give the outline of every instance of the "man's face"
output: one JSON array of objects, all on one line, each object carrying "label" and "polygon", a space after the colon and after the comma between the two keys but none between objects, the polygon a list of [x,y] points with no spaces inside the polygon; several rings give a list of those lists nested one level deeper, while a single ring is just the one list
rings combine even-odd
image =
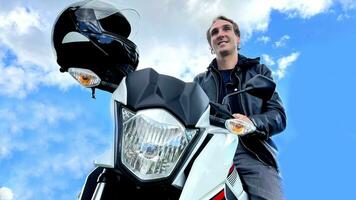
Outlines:
[{"label": "man's face", "polygon": [[223,20],[216,20],[212,25],[210,29],[211,42],[210,44],[217,56],[224,56],[228,55],[232,53],[237,53],[237,46],[240,42],[240,38],[236,35],[233,29],[233,24],[227,21]]}]

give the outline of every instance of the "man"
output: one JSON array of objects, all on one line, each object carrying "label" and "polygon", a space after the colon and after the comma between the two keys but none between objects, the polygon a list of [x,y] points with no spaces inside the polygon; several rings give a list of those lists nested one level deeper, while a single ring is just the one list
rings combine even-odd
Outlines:
[{"label": "man", "polygon": [[245,191],[249,194],[250,200],[264,199],[273,200],[277,200],[284,199],[282,188],[281,179],[275,155],[276,147],[270,137],[284,130],[286,126],[286,115],[280,98],[277,92],[274,93],[271,99],[266,101],[245,93],[234,95],[227,95],[233,92],[243,89],[248,80],[259,73],[272,79],[271,74],[271,70],[264,65],[259,63],[259,58],[251,59],[239,54],[240,34],[238,26],[234,21],[223,16],[219,16],[213,20],[211,27],[207,30],[207,39],[212,51],[216,56],[208,67],[207,71],[196,76],[194,81],[199,83],[208,96],[211,101],[228,105],[235,118],[251,123],[256,127],[256,131],[239,137],[239,144],[234,157],[234,163],[236,167],[244,186]]}]

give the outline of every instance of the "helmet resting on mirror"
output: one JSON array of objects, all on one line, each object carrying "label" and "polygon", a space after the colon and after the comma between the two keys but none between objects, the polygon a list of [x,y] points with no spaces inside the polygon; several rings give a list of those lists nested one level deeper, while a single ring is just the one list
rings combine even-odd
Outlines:
[{"label": "helmet resting on mirror", "polygon": [[85,1],[76,3],[69,6],[60,13],[53,27],[52,38],[53,45],[61,72],[66,72],[70,68],[82,68],[91,70],[100,77],[101,81],[97,88],[113,92],[124,76],[136,69],[139,61],[139,55],[136,45],[128,39],[131,32],[131,24],[118,8],[111,4],[103,1],[95,1]]}]

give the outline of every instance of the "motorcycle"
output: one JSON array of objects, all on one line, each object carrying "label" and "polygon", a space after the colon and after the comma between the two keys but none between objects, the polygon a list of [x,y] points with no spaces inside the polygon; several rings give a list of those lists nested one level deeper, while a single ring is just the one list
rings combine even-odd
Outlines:
[{"label": "motorcycle", "polygon": [[[223,105],[211,102],[200,86],[196,83],[182,81],[171,76],[160,74],[150,68],[136,70],[138,63],[138,52],[134,43],[128,39],[132,29],[130,22],[123,13],[126,9],[119,9],[107,2],[93,1],[84,1],[73,4],[61,12],[55,23],[52,34],[53,45],[61,72],[68,72],[84,87],[91,88],[95,98],[95,89],[101,89],[112,93],[111,110],[114,124],[113,144],[110,151],[94,162],[95,168],[87,177],[79,196],[79,200],[130,199],[174,199],[187,200],[210,199],[231,199],[248,200],[248,196],[243,189],[241,181],[233,162],[233,158],[239,141],[238,137],[255,130],[253,125],[234,119],[228,109]],[[261,75],[257,75],[248,81],[244,88],[229,95],[233,96],[244,92],[264,99],[270,99],[276,86],[273,81]],[[210,116],[211,111],[216,114]]]},{"label": "motorcycle", "polygon": [[[187,83],[173,77],[160,74],[150,68],[133,72],[125,76],[112,95],[111,108],[115,125],[114,144],[110,151],[100,159],[95,161],[96,168],[88,175],[79,198],[80,200],[89,199],[119,199],[126,196],[132,199],[178,199],[182,200],[201,199],[248,199],[247,193],[243,189],[242,184],[233,162],[233,157],[238,144],[238,135],[253,131],[255,128],[235,119],[226,119],[210,116],[210,110],[213,109],[223,115],[231,117],[230,113],[221,105],[209,102],[208,97],[197,83]],[[259,74],[248,82],[245,89],[235,93],[247,92],[251,94],[262,94],[273,93],[275,85],[271,80]],[[87,70],[79,69],[70,69],[69,71],[79,81],[87,79],[82,77],[90,77],[97,76],[93,73],[87,75]]]}]

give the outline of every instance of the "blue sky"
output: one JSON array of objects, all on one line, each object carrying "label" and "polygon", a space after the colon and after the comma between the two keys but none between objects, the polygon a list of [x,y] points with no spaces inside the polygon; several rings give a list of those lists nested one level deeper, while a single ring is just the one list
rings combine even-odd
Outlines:
[{"label": "blue sky", "polygon": [[[184,2],[169,0],[146,3],[134,0],[129,2],[114,1],[123,7],[135,8],[141,15],[139,32],[132,39],[138,46],[141,55],[139,68],[152,67],[158,71],[190,81],[195,74],[204,70],[212,58],[205,37],[205,32],[212,18],[219,14],[223,14],[236,20],[240,25],[242,36],[241,54],[251,57],[260,57],[272,70],[287,111],[288,122],[287,129],[281,134],[274,136],[280,150],[279,157],[287,199],[349,199],[353,197],[356,164],[353,153],[356,152],[356,127],[354,122],[356,109],[355,81],[356,23],[356,2],[352,0],[284,1],[189,0]],[[80,190],[87,173],[93,168],[92,161],[106,150],[111,143],[112,126],[109,109],[110,93],[97,91],[97,100],[91,99],[90,91],[80,87],[66,74],[61,74],[58,70],[50,41],[52,25],[59,11],[74,1],[68,0],[58,2],[14,0],[10,1],[0,0],[0,181],[0,200],[23,199],[74,199]]]}]

